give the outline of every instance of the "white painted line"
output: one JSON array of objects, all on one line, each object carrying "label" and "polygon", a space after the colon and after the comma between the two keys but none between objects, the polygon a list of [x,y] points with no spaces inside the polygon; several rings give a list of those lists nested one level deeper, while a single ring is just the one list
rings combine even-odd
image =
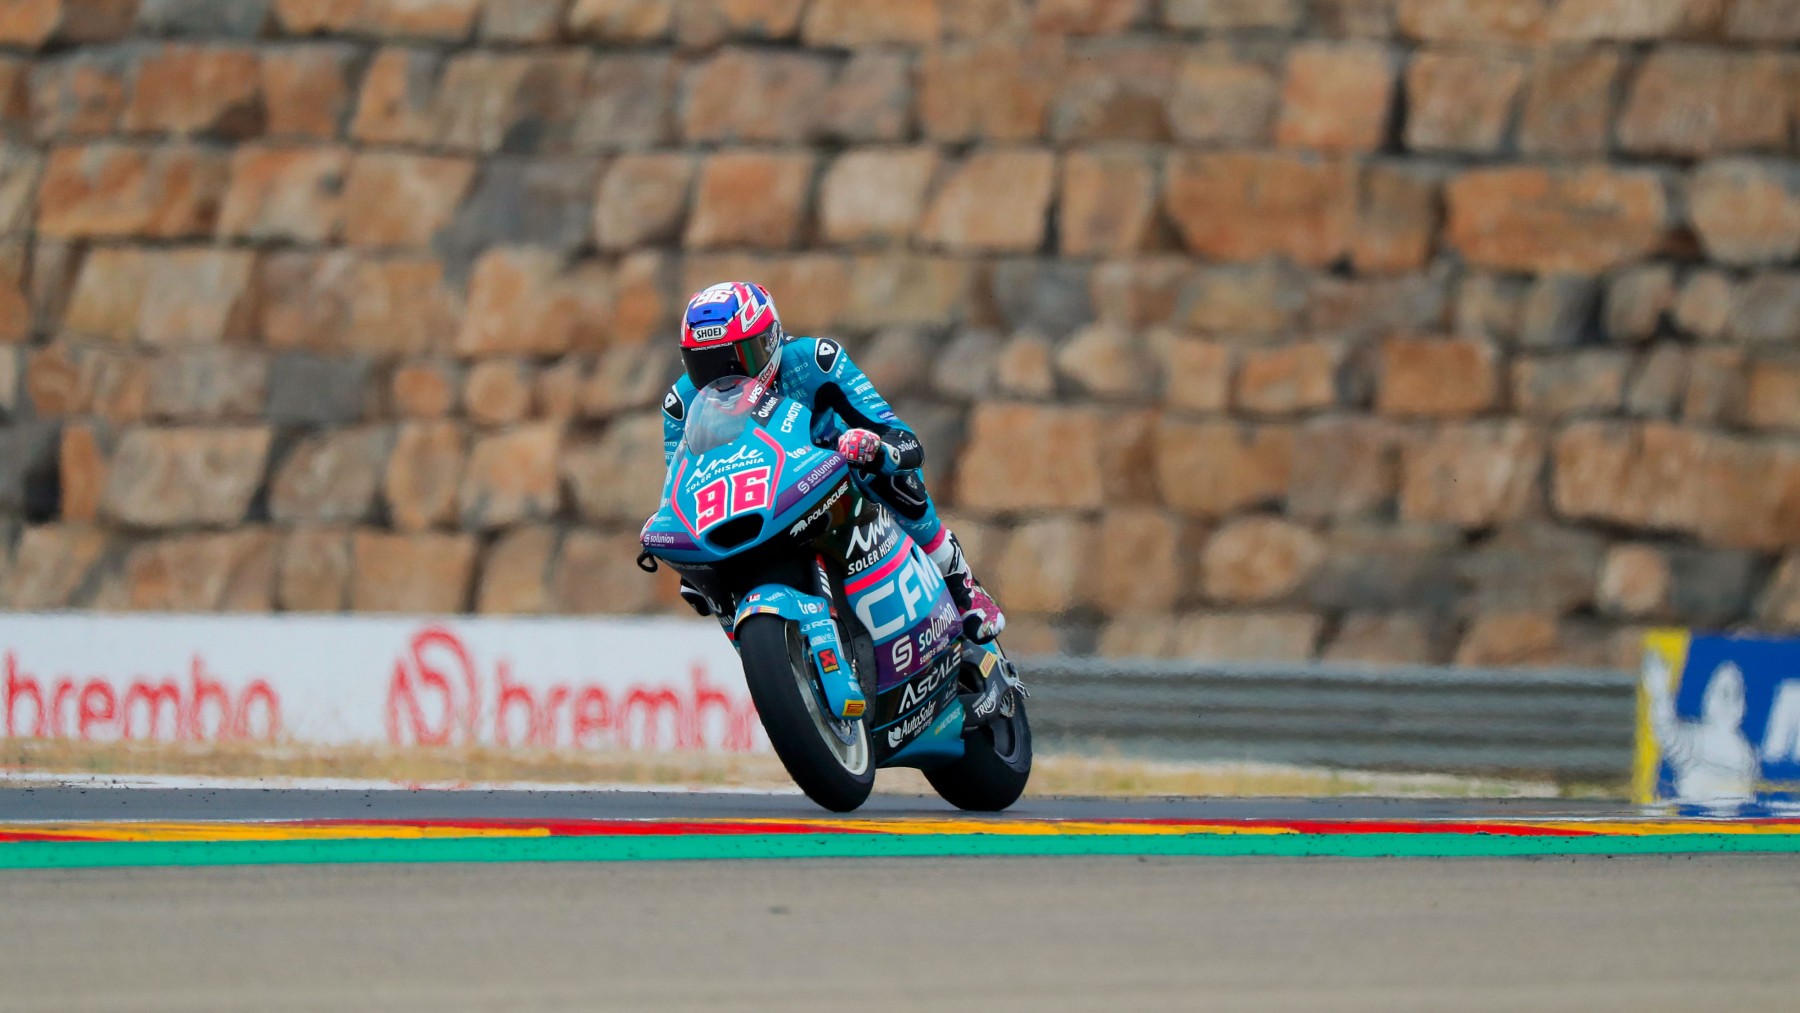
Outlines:
[{"label": "white painted line", "polygon": [[718,785],[463,781],[410,781],[308,777],[243,777],[176,775],[122,775],[70,772],[0,771],[0,788],[41,785],[102,789],[164,789],[187,790],[246,789],[277,790],[424,791],[496,792],[501,791],[540,792],[589,792],[751,795],[801,795],[798,788],[791,786],[722,786]]}]

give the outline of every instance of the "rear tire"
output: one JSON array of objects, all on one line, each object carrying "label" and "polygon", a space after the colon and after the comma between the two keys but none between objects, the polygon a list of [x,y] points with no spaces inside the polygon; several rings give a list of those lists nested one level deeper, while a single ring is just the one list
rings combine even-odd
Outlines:
[{"label": "rear tire", "polygon": [[943,799],[962,810],[992,812],[1003,810],[1014,804],[1022,794],[1030,775],[1032,760],[1031,736],[1023,699],[1015,695],[1013,714],[964,733],[964,756],[949,764],[924,771],[924,776]]},{"label": "rear tire", "polygon": [[862,720],[843,721],[827,715],[812,669],[811,657],[795,623],[770,614],[747,617],[737,628],[736,637],[749,691],[775,752],[797,785],[818,805],[836,812],[852,812],[865,802],[872,790],[876,770],[866,723]]}]

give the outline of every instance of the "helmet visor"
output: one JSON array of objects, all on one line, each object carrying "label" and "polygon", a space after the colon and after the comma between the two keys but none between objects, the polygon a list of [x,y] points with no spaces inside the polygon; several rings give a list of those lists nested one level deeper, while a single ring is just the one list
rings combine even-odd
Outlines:
[{"label": "helmet visor", "polygon": [[767,332],[760,335],[727,345],[696,349],[683,349],[681,354],[688,377],[698,387],[704,387],[721,378],[732,376],[760,378],[773,360],[779,346],[779,337]]}]

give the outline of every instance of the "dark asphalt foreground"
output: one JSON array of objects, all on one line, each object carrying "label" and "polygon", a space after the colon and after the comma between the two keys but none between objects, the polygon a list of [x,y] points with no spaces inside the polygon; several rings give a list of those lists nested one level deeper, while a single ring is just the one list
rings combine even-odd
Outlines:
[{"label": "dark asphalt foreground", "polygon": [[[0,820],[158,819],[165,820],[568,818],[651,819],[814,817],[829,815],[798,794],[777,795],[722,793],[342,790],[81,788],[59,787],[0,789]],[[1121,818],[1318,819],[1538,818],[1564,816],[1632,815],[1633,809],[1612,803],[1557,800],[1307,799],[1025,799],[997,818],[1117,819]],[[862,815],[951,814],[958,811],[934,796],[875,796],[857,813]]]},{"label": "dark asphalt foreground", "polygon": [[1800,983],[1793,938],[1800,905],[1800,862],[1776,856],[1575,860],[968,859],[151,869],[0,873],[0,1010],[520,1010],[524,1009],[1017,1010],[1596,1010],[1795,1009]]}]

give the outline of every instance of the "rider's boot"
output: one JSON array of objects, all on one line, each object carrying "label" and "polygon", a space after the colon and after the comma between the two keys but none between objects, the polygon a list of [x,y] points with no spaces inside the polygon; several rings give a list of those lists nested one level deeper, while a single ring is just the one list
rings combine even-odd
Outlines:
[{"label": "rider's boot", "polygon": [[962,614],[964,635],[976,643],[987,643],[999,635],[1005,627],[1005,617],[992,597],[974,577],[955,537],[948,528],[944,528],[928,552],[944,577],[954,601]]}]

